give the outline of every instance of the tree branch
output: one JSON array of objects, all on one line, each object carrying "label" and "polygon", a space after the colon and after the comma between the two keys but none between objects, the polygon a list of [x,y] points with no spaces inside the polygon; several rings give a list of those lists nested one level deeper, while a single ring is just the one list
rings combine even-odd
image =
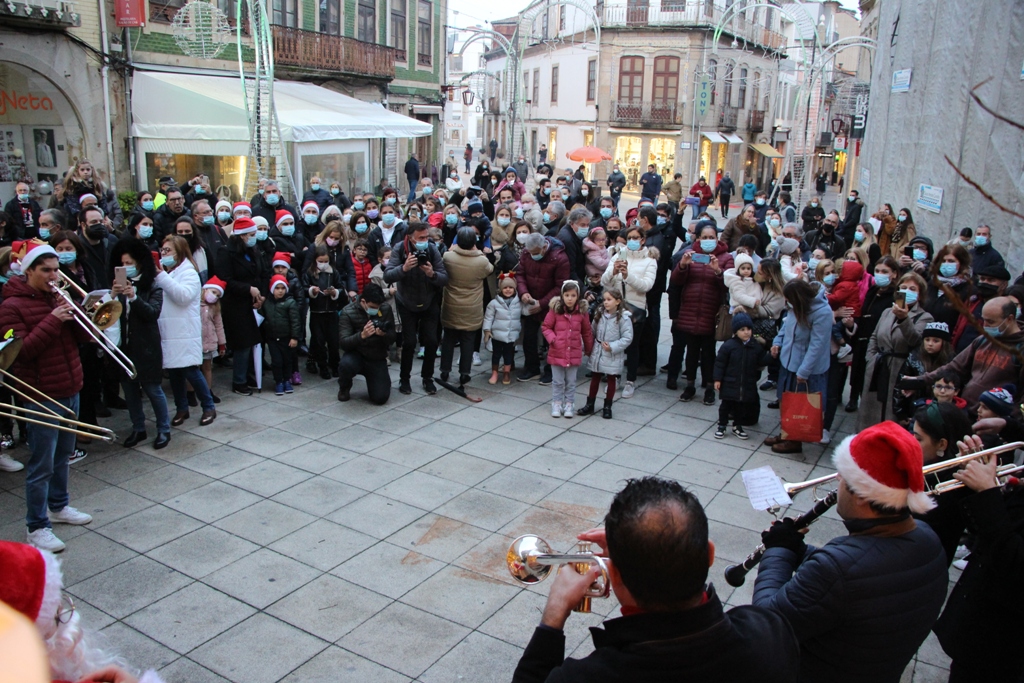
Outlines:
[{"label": "tree branch", "polygon": [[946,161],[962,179],[973,187],[987,199],[991,203],[1004,212],[1024,220],[1024,215],[1004,206],[1000,203],[978,183],[969,177],[962,171],[957,166],[947,155],[943,155]]},{"label": "tree branch", "polygon": [[972,99],[986,112],[995,118],[1019,129],[1024,131],[1024,125],[1006,117],[998,113],[983,103],[975,91],[992,79],[990,77],[973,87],[969,93]]}]

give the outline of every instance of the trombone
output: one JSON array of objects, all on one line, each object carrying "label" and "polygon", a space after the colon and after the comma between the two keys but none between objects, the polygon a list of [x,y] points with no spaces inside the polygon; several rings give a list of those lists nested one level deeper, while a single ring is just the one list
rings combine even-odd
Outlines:
[{"label": "trombone", "polygon": [[[12,337],[0,343],[0,384],[23,400],[36,406],[39,410],[32,409],[7,403],[0,402],[0,416],[24,422],[52,428],[86,438],[98,438],[111,444],[116,440],[116,436],[112,430],[79,421],[74,412],[9,372],[8,369],[14,361],[22,346],[21,338]],[[67,415],[62,415],[27,393],[15,387],[11,381],[47,400],[57,405]]]},{"label": "trombone", "polygon": [[85,302],[90,295],[60,271],[58,271],[58,281],[49,283],[55,294],[69,304],[74,318],[79,325],[121,368],[132,380],[138,376],[135,366],[123,351],[103,334],[103,331],[115,324],[120,318],[123,307],[119,301],[96,302],[87,309],[77,304],[68,293],[70,289]]},{"label": "trombone", "polygon": [[513,579],[522,584],[529,585],[541,582],[549,576],[554,565],[570,564],[578,574],[585,574],[593,564],[600,568],[600,575],[589,588],[587,592],[573,611],[584,613],[591,612],[591,598],[608,598],[610,590],[607,565],[604,558],[593,553],[590,549],[591,543],[584,541],[577,541],[577,554],[555,554],[547,542],[535,535],[523,535],[513,541],[508,550],[506,558],[506,564]]}]

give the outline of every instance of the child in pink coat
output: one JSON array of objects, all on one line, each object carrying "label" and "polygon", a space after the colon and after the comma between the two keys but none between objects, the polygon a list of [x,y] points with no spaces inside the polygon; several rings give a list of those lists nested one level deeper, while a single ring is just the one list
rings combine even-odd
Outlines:
[{"label": "child in pink coat", "polygon": [[220,398],[213,394],[212,371],[212,361],[214,357],[225,354],[226,348],[226,338],[221,313],[220,299],[223,295],[226,283],[218,277],[212,276],[203,287],[203,297],[200,304],[200,309],[202,328],[203,361],[201,369],[209,387],[215,403],[220,403]]},{"label": "child in pink coat", "polygon": [[552,374],[552,417],[573,417],[575,411],[574,402],[577,374],[584,355],[590,355],[593,345],[593,334],[586,300],[581,300],[579,284],[575,281],[567,280],[562,284],[560,296],[552,299],[542,327],[543,334],[549,345],[547,358]]}]

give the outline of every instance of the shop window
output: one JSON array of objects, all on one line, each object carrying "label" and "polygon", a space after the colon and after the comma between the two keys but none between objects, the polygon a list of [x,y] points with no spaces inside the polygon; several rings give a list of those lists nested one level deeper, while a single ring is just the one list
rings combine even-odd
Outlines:
[{"label": "shop window", "polygon": [[303,187],[308,187],[310,179],[314,176],[320,177],[324,187],[329,187],[331,183],[338,182],[345,191],[346,195],[351,197],[358,191],[362,191],[374,184],[369,182],[366,175],[366,155],[364,151],[342,153],[306,155],[301,156],[302,179]]},{"label": "shop window", "polygon": [[674,172],[675,164],[675,151],[676,143],[673,138],[652,138],[650,142],[648,158],[648,164],[653,164],[661,175],[667,178],[671,178]]},{"label": "shop window", "polygon": [[[211,186],[218,199],[222,198],[234,202],[249,199],[243,195],[247,157],[243,156],[219,156],[145,153],[147,189],[154,190],[157,179],[163,176],[171,176],[177,178],[190,178],[201,172],[209,176]],[[276,175],[276,169],[272,165],[269,176]]]},{"label": "shop window", "polygon": [[628,136],[618,136],[616,142],[614,160],[619,166],[622,173],[627,177],[627,189],[632,190],[637,189],[640,174],[640,160],[643,142],[640,137]]}]

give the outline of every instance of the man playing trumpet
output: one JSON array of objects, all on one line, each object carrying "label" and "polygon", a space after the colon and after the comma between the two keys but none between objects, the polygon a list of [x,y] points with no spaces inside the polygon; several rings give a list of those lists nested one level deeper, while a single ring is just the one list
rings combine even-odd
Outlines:
[{"label": "man playing trumpet", "polygon": [[778,613],[748,605],[725,611],[713,587],[705,582],[714,557],[714,545],[708,538],[708,521],[697,498],[676,482],[649,477],[630,481],[613,499],[604,527],[580,535],[579,539],[597,544],[606,550],[609,581],[621,605],[622,617],[605,621],[603,629],[592,629],[595,651],[581,660],[564,659],[565,638],[562,630],[567,618],[601,572],[595,565],[582,576],[571,567],[562,566],[554,581],[540,622],[516,669],[513,683],[624,681],[632,683],[673,680],[786,682],[795,680],[798,668],[798,647],[791,628]]},{"label": "man playing trumpet", "polygon": [[779,521],[761,535],[765,548],[755,585],[753,604],[778,611],[789,621],[801,645],[800,682],[896,683],[932,627],[945,599],[948,578],[946,557],[937,535],[925,524],[914,519],[910,514],[927,512],[935,503],[924,490],[922,449],[913,436],[894,422],[886,421],[845,439],[832,456],[839,475],[837,510],[850,534],[834,539],[821,548],[807,548],[802,537],[807,529],[797,529],[791,518]]},{"label": "man playing trumpet", "polygon": [[[56,251],[45,243],[34,240],[24,243],[19,256],[23,277],[12,277],[3,288],[3,301],[0,305],[0,337],[10,330],[24,342],[11,368],[12,374],[53,400],[42,399],[41,403],[53,411],[77,414],[83,379],[77,343],[90,341],[80,326],[75,323],[70,304],[56,296],[51,284],[58,281],[59,262]],[[68,505],[69,458],[75,448],[76,434],[41,425],[28,423],[28,443],[31,454],[26,473],[26,491],[28,543],[52,552],[61,552],[66,545],[52,533],[51,522],[79,525],[91,523],[92,517]]]}]

